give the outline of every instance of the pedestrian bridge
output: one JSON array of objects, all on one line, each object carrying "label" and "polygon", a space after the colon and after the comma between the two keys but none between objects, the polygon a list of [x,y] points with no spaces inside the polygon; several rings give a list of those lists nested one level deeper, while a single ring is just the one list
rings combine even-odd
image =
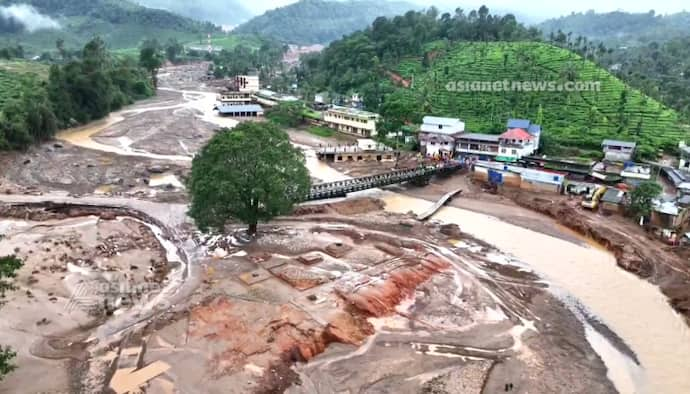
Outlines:
[{"label": "pedestrian bridge", "polygon": [[407,182],[412,182],[416,184],[423,185],[427,184],[430,178],[435,175],[445,175],[462,168],[462,163],[456,161],[447,162],[447,163],[423,166],[411,169],[398,170],[382,174],[313,185],[307,198],[306,201],[311,201],[334,198],[345,197],[350,193],[392,185]]}]

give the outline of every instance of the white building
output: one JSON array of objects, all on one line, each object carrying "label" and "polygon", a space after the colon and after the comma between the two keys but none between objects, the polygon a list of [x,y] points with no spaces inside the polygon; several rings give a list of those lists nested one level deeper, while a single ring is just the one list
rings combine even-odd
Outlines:
[{"label": "white building", "polygon": [[328,127],[341,132],[353,134],[369,138],[377,135],[377,131],[376,124],[380,117],[378,114],[352,108],[335,106],[324,112],[324,120]]},{"label": "white building", "polygon": [[253,73],[248,75],[240,75],[236,76],[234,82],[239,92],[254,93],[260,91],[260,82],[258,74]]},{"label": "white building", "polygon": [[540,143],[540,139],[542,130],[540,125],[532,124],[531,121],[524,119],[509,119],[507,126],[507,131],[499,136],[499,153],[495,160],[512,162],[518,160],[523,157],[533,155],[539,149]]},{"label": "white building", "polygon": [[423,118],[423,123],[420,129],[419,136],[420,149],[422,153],[428,156],[439,156],[452,157],[456,147],[456,141],[465,130],[465,123],[457,118],[451,118],[427,116]]},{"label": "white building", "polygon": [[624,162],[633,160],[637,144],[634,142],[622,141],[614,140],[604,140],[602,143],[603,151],[605,155],[605,159],[609,161],[616,162]]},{"label": "white building", "polygon": [[247,105],[252,104],[252,100],[250,92],[227,91],[218,95],[217,99],[221,104],[226,105]]}]

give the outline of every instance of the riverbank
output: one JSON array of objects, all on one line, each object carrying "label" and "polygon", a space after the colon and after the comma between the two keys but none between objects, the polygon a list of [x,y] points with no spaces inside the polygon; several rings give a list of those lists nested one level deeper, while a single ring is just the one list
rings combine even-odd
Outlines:
[{"label": "riverbank", "polygon": [[574,242],[595,244],[614,254],[619,267],[658,286],[673,308],[686,319],[686,324],[690,325],[690,264],[683,256],[676,253],[667,246],[645,233],[643,229],[623,217],[610,216],[606,217],[581,209],[578,200],[572,200],[565,196],[549,194],[535,194],[523,191],[506,189],[503,193],[496,195],[483,192],[481,185],[473,183],[469,176],[435,179],[430,186],[423,188],[404,187],[399,190],[402,194],[434,201],[442,196],[446,190],[457,187],[463,188],[463,194],[450,202],[451,206],[493,216],[512,224],[538,232]]}]

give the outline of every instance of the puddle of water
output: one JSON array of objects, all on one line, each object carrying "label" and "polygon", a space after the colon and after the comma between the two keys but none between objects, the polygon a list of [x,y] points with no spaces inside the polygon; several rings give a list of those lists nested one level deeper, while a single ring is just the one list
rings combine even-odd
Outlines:
[{"label": "puddle of water", "polygon": [[[525,262],[545,277],[571,294],[622,338],[638,356],[644,371],[644,378],[637,382],[634,392],[649,393],[671,393],[690,392],[690,376],[687,372],[687,366],[690,359],[690,333],[684,321],[670,306],[657,287],[630,274],[617,267],[615,259],[611,254],[584,244],[580,245],[506,223],[494,217],[446,206],[440,210],[434,218],[447,223],[456,223],[466,232],[493,245]],[[386,210],[399,213],[413,212],[421,213],[434,203],[383,191],[381,195],[387,205]],[[629,373],[612,370],[611,374]],[[621,392],[628,392],[626,387],[619,387]]]}]

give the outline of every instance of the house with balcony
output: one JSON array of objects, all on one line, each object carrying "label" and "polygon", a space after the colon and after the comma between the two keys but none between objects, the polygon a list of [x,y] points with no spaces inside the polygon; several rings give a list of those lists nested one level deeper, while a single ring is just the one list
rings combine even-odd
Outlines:
[{"label": "house with balcony", "polygon": [[605,140],[602,142],[602,146],[606,161],[615,162],[625,162],[632,161],[636,150],[636,143],[632,142],[615,140]]},{"label": "house with balcony", "polygon": [[418,135],[421,153],[427,156],[453,158],[457,139],[461,137],[465,130],[465,123],[459,119],[453,118],[427,116],[423,118],[423,122]]},{"label": "house with balcony", "polygon": [[248,105],[252,104],[253,100],[252,101],[251,93],[247,92],[233,91],[225,91],[227,92],[220,93],[217,97],[217,101],[222,105]]},{"label": "house with balcony", "polygon": [[376,125],[380,118],[378,114],[358,109],[338,106],[333,106],[324,112],[324,121],[328,127],[341,132],[352,134],[366,138],[369,138],[377,135],[377,127]]},{"label": "house with balcony", "polygon": [[494,159],[499,153],[499,135],[495,134],[465,133],[457,137],[455,150],[458,156],[462,158],[472,158],[485,161]]},{"label": "house with balcony", "polygon": [[499,153],[496,158],[497,161],[513,162],[518,160],[523,157],[533,155],[539,149],[542,130],[540,125],[535,124],[526,119],[509,119],[507,123],[507,131],[499,136]]}]

